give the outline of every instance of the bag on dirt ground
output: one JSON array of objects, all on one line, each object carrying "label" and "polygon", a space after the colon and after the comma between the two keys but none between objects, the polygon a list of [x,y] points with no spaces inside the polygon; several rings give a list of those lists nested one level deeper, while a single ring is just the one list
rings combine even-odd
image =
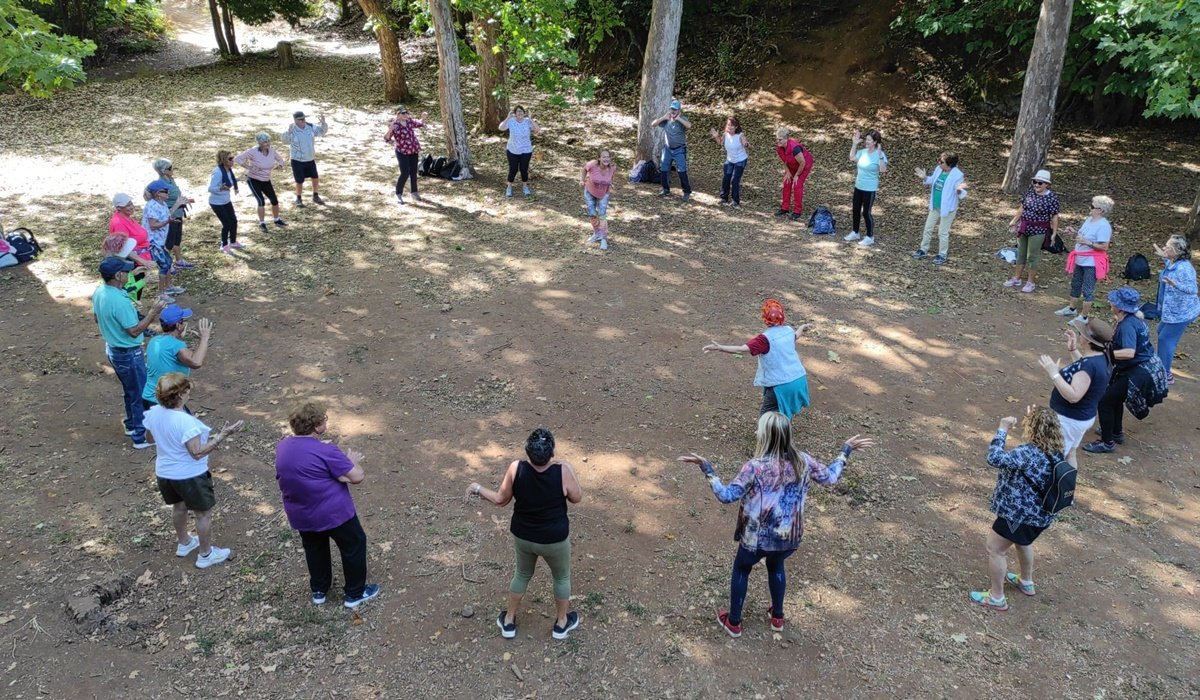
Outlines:
[{"label": "bag on dirt ground", "polygon": [[9,232],[5,237],[6,242],[14,249],[13,254],[21,264],[35,259],[42,252],[42,248],[30,230],[22,227]]},{"label": "bag on dirt ground", "polygon": [[630,172],[629,181],[632,183],[660,183],[661,177],[656,166],[653,162],[644,160],[639,160]]},{"label": "bag on dirt ground", "polygon": [[1136,253],[1128,259],[1121,277],[1128,280],[1143,280],[1150,279],[1151,275],[1149,263],[1145,256],[1139,253]]},{"label": "bag on dirt ground", "polygon": [[825,206],[818,206],[810,218],[808,224],[809,231],[813,235],[832,235],[836,233],[836,220],[829,209]]},{"label": "bag on dirt ground", "polygon": [[462,170],[461,164],[456,160],[449,160],[441,159],[445,161],[442,166],[437,172],[440,178],[453,180],[459,178]]},{"label": "bag on dirt ground", "polygon": [[422,176],[434,176],[432,171],[434,163],[433,155],[427,154],[422,161],[419,171]]},{"label": "bag on dirt ground", "polygon": [[1026,480],[1034,489],[1035,493],[1041,497],[1041,508],[1048,513],[1057,513],[1073,504],[1077,472],[1076,468],[1059,455],[1055,455],[1050,458],[1054,463],[1049,476],[1048,482],[1043,488],[1039,488],[1027,476],[1023,475]]},{"label": "bag on dirt ground", "polygon": [[1043,237],[1042,247],[1042,251],[1054,254],[1063,254],[1067,248],[1058,233],[1052,233]]}]

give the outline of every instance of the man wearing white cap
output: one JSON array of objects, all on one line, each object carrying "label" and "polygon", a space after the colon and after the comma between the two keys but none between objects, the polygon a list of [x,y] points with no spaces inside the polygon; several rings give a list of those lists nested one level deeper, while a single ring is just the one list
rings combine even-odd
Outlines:
[{"label": "man wearing white cap", "polygon": [[319,124],[315,126],[307,123],[304,111],[296,111],[293,115],[293,122],[282,135],[282,141],[290,145],[291,165],[295,182],[297,207],[303,207],[303,185],[306,179],[312,179],[313,203],[325,204],[319,194],[319,176],[315,160],[315,137],[326,135],[328,129],[324,114],[318,114]]}]

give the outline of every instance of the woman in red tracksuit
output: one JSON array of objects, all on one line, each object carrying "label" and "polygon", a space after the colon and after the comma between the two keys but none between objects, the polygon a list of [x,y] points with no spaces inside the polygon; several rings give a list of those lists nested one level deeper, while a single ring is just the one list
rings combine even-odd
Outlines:
[{"label": "woman in red tracksuit", "polygon": [[789,130],[785,127],[780,127],[776,133],[776,148],[778,156],[785,166],[782,187],[782,203],[775,216],[787,216],[791,210],[790,218],[794,221],[800,220],[803,203],[805,182],[813,166],[813,157],[810,151],[795,139],[789,138]]}]

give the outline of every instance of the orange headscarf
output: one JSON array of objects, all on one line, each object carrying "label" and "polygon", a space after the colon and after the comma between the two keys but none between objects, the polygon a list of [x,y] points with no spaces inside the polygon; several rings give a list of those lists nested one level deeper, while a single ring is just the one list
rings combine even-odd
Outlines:
[{"label": "orange headscarf", "polygon": [[768,327],[783,325],[785,321],[785,316],[783,308],[781,304],[778,300],[772,298],[766,300],[763,305],[761,312],[762,319]]}]

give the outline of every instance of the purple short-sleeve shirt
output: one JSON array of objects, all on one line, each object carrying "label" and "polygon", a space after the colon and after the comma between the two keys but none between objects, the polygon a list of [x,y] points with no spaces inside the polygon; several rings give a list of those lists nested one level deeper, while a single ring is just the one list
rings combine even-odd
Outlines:
[{"label": "purple short-sleeve shirt", "polygon": [[350,472],[355,466],[337,445],[322,442],[313,436],[292,436],[279,441],[276,450],[276,477],[281,492],[285,512],[292,527],[301,532],[320,532],[338,527],[356,515],[355,507],[347,484],[340,482],[338,478]]}]

